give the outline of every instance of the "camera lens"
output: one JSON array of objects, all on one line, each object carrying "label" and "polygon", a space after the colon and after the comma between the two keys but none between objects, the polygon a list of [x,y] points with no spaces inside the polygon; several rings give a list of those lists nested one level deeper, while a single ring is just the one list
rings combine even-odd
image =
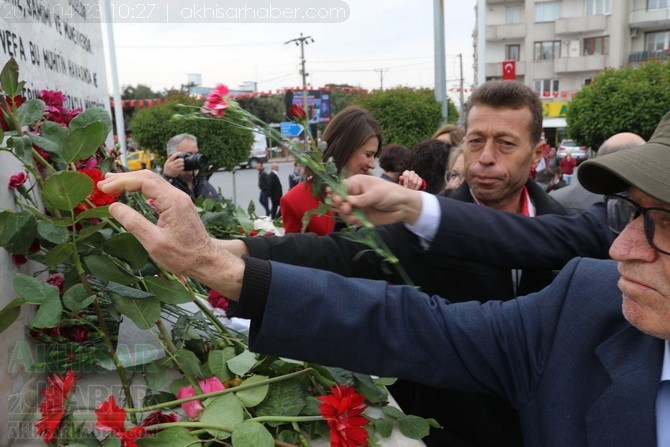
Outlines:
[{"label": "camera lens", "polygon": [[205,155],[198,153],[190,155],[184,157],[184,170],[188,171],[192,170],[203,169],[209,166],[208,158]]}]

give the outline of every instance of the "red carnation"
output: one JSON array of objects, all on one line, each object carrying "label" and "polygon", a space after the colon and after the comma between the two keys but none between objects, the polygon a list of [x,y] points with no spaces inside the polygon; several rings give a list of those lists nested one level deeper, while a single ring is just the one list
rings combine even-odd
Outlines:
[{"label": "red carnation", "polygon": [[28,177],[26,173],[24,172],[20,172],[18,173],[10,176],[9,187],[9,189],[15,189],[22,185],[25,183]]},{"label": "red carnation", "polygon": [[304,120],[307,116],[305,111],[301,106],[297,104],[292,104],[294,105],[291,105],[288,111],[288,115],[291,120],[295,121]]},{"label": "red carnation", "polygon": [[368,407],[364,405],[365,398],[356,392],[354,388],[347,386],[340,386],[336,385],[331,388],[331,394],[318,397],[322,404],[318,407],[323,417],[327,419],[327,422],[330,428],[330,438],[332,447],[348,447],[367,446],[368,437],[368,433],[363,427],[368,424],[369,420],[362,415],[363,411]]},{"label": "red carnation", "polygon": [[[94,184],[93,190],[89,196],[88,199],[95,208],[113,203],[120,194],[107,194],[100,191],[97,186],[99,181],[104,180],[104,175],[100,169],[96,168],[84,168],[78,171],[83,173],[93,180]],[[75,208],[75,212],[81,212],[90,208],[87,203],[83,202]]]},{"label": "red carnation", "polygon": [[224,312],[227,311],[229,304],[229,299],[224,296],[218,292],[214,290],[210,290],[208,293],[208,301],[210,305],[214,308],[222,309]]},{"label": "red carnation", "polygon": [[[156,410],[148,415],[143,420],[141,424],[142,427],[147,427],[159,424],[169,423],[176,422],[178,419],[176,414],[172,413],[164,413],[160,410]],[[146,434],[154,434],[163,430],[146,430]]]},{"label": "red carnation", "polygon": [[21,266],[27,263],[28,261],[27,257],[25,255],[17,253],[12,253],[11,256],[13,263],[17,266]]},{"label": "red carnation", "polygon": [[133,442],[143,436],[145,429],[141,426],[135,426],[128,430],[125,429],[126,411],[122,408],[117,406],[114,396],[110,396],[107,401],[103,402],[99,408],[95,410],[97,418],[96,428],[104,432],[111,432],[121,440],[123,447],[137,447],[137,443]]},{"label": "red carnation", "polygon": [[40,406],[41,417],[36,424],[38,434],[43,437],[44,442],[49,443],[53,440],[60,426],[62,420],[66,413],[65,407],[70,393],[75,385],[76,375],[73,371],[68,370],[63,378],[56,373],[46,380],[48,385],[43,394],[44,399]]},{"label": "red carnation", "polygon": [[61,273],[57,273],[52,275],[48,278],[46,282],[58,288],[59,289],[59,293],[61,296],[64,292],[64,277]]}]

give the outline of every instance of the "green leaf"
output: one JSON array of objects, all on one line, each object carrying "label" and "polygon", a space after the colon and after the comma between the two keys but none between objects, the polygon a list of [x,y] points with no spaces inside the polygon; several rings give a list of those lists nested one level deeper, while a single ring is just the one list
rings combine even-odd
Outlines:
[{"label": "green leaf", "polygon": [[154,297],[141,300],[126,298],[116,295],[112,295],[112,302],[115,309],[120,313],[130,318],[139,329],[146,330],[151,328],[160,317],[161,309],[160,302]]},{"label": "green leaf", "polygon": [[15,322],[19,315],[21,311],[20,305],[26,304],[24,299],[16,298],[6,305],[0,312],[0,333],[4,332],[9,326]]},{"label": "green leaf", "polygon": [[[104,242],[103,246],[103,250],[108,253],[128,263],[130,267],[136,270],[140,270],[148,260],[149,256],[147,252],[135,237],[133,234],[127,232],[125,233],[116,234]],[[156,294],[155,295],[160,297],[160,295]]]},{"label": "green leaf", "polygon": [[68,130],[59,125],[50,121],[46,121],[40,125],[40,135],[33,134],[29,134],[31,142],[42,149],[53,154],[56,154],[60,157],[62,157],[62,148],[64,140],[68,134]]},{"label": "green leaf", "polygon": [[[200,420],[203,423],[226,427],[230,427],[231,431],[238,424],[244,421],[244,412],[243,407],[239,400],[235,395],[231,393],[209,399],[204,403],[205,408],[201,415]],[[226,439],[231,436],[230,432],[213,429],[206,429],[210,434],[218,439]]]},{"label": "green leaf", "polygon": [[56,246],[52,248],[47,252],[44,262],[48,267],[53,268],[62,263],[74,253],[74,248],[72,244],[68,243],[64,243]]},{"label": "green leaf", "polygon": [[192,435],[188,429],[181,427],[171,427],[150,436],[145,436],[137,440],[136,442],[139,447],[187,447],[200,445],[200,441],[196,436]]},{"label": "green leaf", "polygon": [[25,211],[17,213],[6,211],[0,212],[0,246],[5,248],[9,253],[22,253],[26,254],[37,236],[37,221],[29,212]]},{"label": "green leaf", "polygon": [[12,279],[12,284],[16,293],[28,303],[33,304],[43,304],[49,301],[60,301],[58,288],[47,283],[41,280],[28,275],[17,273]]},{"label": "green leaf", "polygon": [[373,422],[376,429],[383,438],[387,438],[391,435],[393,428],[393,423],[387,419],[381,418],[373,421]]},{"label": "green leaf", "polygon": [[108,209],[110,207],[107,205],[103,206],[92,208],[86,210],[77,215],[75,221],[78,222],[84,219],[95,218],[103,219],[111,216]]},{"label": "green leaf", "polygon": [[83,284],[76,284],[64,292],[63,297],[63,305],[68,309],[72,311],[79,311],[89,306],[95,299],[95,295],[88,295]]},{"label": "green leaf", "polygon": [[147,293],[140,289],[133,287],[126,286],[112,281],[110,281],[106,287],[109,291],[125,298],[128,298],[140,300],[146,299],[155,296],[151,293]]},{"label": "green leaf", "polygon": [[85,264],[88,270],[95,276],[101,280],[107,282],[114,282],[125,285],[137,283],[137,278],[121,270],[109,257],[101,255],[90,255],[83,258]]},{"label": "green leaf", "polygon": [[200,362],[195,354],[191,351],[187,349],[179,349],[176,354],[176,361],[179,365],[186,375],[195,376],[201,376]]},{"label": "green leaf", "polygon": [[79,172],[61,171],[50,176],[44,183],[42,191],[44,201],[47,207],[55,208],[61,210],[70,211],[87,198],[93,190],[94,186],[93,180],[89,177]]},{"label": "green leaf", "polygon": [[386,415],[392,418],[397,419],[404,417],[405,415],[401,410],[396,407],[389,405],[382,407],[382,412]]},{"label": "green leaf", "polygon": [[274,383],[270,386],[267,397],[263,401],[257,408],[256,412],[257,416],[299,416],[307,404],[306,395],[306,391],[299,381],[293,380],[286,380],[280,382]]},{"label": "green leaf", "polygon": [[163,389],[168,385],[169,379],[169,368],[164,367],[159,364],[159,362],[153,361],[146,369],[145,378],[147,385],[152,391],[156,392]]},{"label": "green leaf", "polygon": [[366,398],[366,400],[372,404],[377,404],[388,401],[388,392],[384,388],[378,387],[369,375],[354,373],[354,377],[356,378],[356,390]]},{"label": "green leaf", "polygon": [[[242,390],[236,393],[237,396],[246,408],[253,407],[259,405],[264,400],[268,393],[269,388],[269,384],[264,384],[248,389]],[[268,376],[254,375],[242,382],[242,385],[246,385],[256,383],[268,379]]]},{"label": "green leaf", "polygon": [[26,135],[22,136],[15,136],[11,137],[8,141],[8,147],[13,147],[15,155],[19,158],[24,165],[28,166],[32,166],[33,162],[32,143],[30,137]]},{"label": "green leaf", "polygon": [[112,131],[112,123],[110,115],[105,109],[98,107],[93,107],[85,110],[74,118],[69,124],[69,128],[72,130],[86,127],[92,123],[98,123],[103,125],[103,130],[105,137]]},{"label": "green leaf", "polygon": [[405,436],[412,439],[421,439],[429,434],[430,427],[429,426],[428,421],[420,417],[412,415],[408,415],[398,420],[399,428],[401,433]]},{"label": "green leaf", "polygon": [[272,447],[275,445],[273,437],[263,425],[254,421],[247,421],[236,425],[232,436],[232,442],[235,447]]},{"label": "green leaf", "polygon": [[235,350],[231,347],[227,347],[222,350],[216,349],[209,352],[208,356],[207,365],[214,376],[215,375],[220,381],[224,382],[232,378],[233,376],[227,366],[227,361],[231,358],[235,356]]},{"label": "green leaf", "polygon": [[257,359],[255,354],[251,353],[249,350],[245,350],[245,351],[235,357],[231,359],[227,362],[228,367],[233,373],[237,375],[242,376],[248,373],[253,367],[257,363]]},{"label": "green leaf", "polygon": [[38,99],[29,99],[19,107],[17,111],[17,118],[20,126],[22,127],[30,125],[42,119],[44,112],[45,108],[45,104],[42,100]]},{"label": "green leaf", "polygon": [[193,294],[182,284],[180,282],[158,277],[152,276],[144,279],[148,291],[157,297],[161,302],[176,305],[193,302],[194,298]]},{"label": "green leaf", "polygon": [[68,164],[76,161],[87,159],[95,154],[97,150],[104,141],[106,137],[105,128],[103,124],[99,122],[93,122],[82,128],[76,128],[70,132],[63,142],[63,157]]},{"label": "green leaf", "polygon": [[37,231],[40,236],[50,242],[57,244],[65,243],[69,240],[70,232],[65,228],[58,226],[54,225],[51,221],[47,220],[43,220],[38,223],[37,227]]},{"label": "green leaf", "polygon": [[0,83],[5,94],[10,97],[14,97],[21,93],[22,87],[18,80],[19,70],[18,64],[12,56],[7,62],[0,73]]}]

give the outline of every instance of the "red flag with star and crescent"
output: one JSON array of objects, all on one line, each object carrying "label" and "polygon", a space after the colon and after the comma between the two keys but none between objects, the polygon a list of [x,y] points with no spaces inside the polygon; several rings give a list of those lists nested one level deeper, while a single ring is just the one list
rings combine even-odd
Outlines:
[{"label": "red flag with star and crescent", "polygon": [[502,80],[516,80],[516,75],[515,60],[507,60],[502,62]]}]

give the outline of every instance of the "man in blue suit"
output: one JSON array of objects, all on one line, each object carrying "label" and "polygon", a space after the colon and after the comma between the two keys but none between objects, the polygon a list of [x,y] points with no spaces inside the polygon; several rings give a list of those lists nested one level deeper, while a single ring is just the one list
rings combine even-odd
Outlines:
[{"label": "man in blue suit", "polygon": [[[670,113],[664,117],[649,142],[639,147],[590,160],[580,166],[580,182],[594,193],[607,194],[607,223],[619,235],[610,249],[611,260],[576,259],[570,262],[549,287],[530,295],[505,302],[494,301],[451,304],[404,286],[388,286],[385,282],[345,278],[332,273],[249,258],[241,259],[222,249],[207,234],[188,196],[168,187],[161,177],[135,173],[112,174],[98,186],[106,194],[138,189],[155,200],[161,215],[157,226],[120,202],[110,206],[110,213],[139,239],[155,260],[176,274],[190,276],[239,302],[238,315],[251,318],[251,348],[256,351],[342,367],[361,372],[401,377],[427,384],[487,393],[507,399],[519,410],[526,446],[605,446],[656,445],[658,439],[655,429],[670,425],[670,421],[656,421],[656,396],[661,378],[670,378],[670,209]],[[385,181],[383,201],[370,200],[377,185],[351,182],[349,204],[364,204],[371,216],[393,215],[394,220],[405,217],[403,207],[417,213],[420,224],[424,207],[421,197],[399,191],[397,186]]]}]

